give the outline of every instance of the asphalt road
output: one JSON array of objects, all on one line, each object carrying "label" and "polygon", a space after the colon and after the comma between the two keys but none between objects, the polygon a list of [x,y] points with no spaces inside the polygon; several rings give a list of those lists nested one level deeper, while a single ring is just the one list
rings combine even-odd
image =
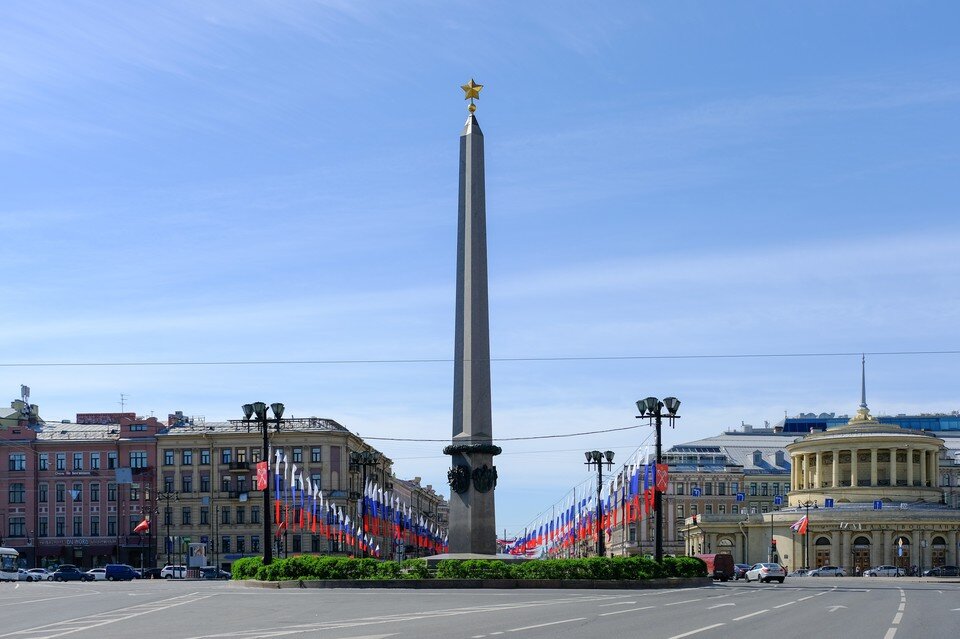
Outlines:
[{"label": "asphalt road", "polygon": [[0,584],[0,638],[196,639],[233,637],[247,639],[274,637],[340,639],[484,639],[498,637],[536,638],[633,637],[664,639],[731,637],[747,638],[840,637],[844,639],[953,639],[960,636],[960,580],[939,581],[902,578],[788,578],[784,585],[735,582],[697,589],[633,591],[541,590],[383,590],[256,589],[229,582],[162,581]]}]

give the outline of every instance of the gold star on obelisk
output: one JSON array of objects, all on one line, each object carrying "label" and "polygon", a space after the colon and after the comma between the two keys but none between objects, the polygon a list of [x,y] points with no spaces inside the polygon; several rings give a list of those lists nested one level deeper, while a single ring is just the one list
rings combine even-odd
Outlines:
[{"label": "gold star on obelisk", "polygon": [[464,100],[469,99],[470,103],[468,110],[472,113],[477,109],[474,103],[474,99],[479,99],[483,85],[475,83],[472,77],[468,84],[460,85],[465,94]]}]

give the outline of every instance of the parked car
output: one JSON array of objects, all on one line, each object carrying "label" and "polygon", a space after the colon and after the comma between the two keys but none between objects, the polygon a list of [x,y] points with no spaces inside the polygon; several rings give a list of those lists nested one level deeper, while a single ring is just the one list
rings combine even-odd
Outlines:
[{"label": "parked car", "polygon": [[161,568],[154,567],[152,568],[147,568],[142,571],[141,576],[144,579],[161,579]]},{"label": "parked car", "polygon": [[905,570],[891,565],[880,565],[882,566],[877,566],[864,571],[862,576],[869,577],[876,577],[880,576],[887,577],[891,576],[900,577],[905,575]]},{"label": "parked car", "polygon": [[757,580],[766,583],[773,581],[777,581],[783,584],[786,574],[783,567],[775,563],[758,563],[745,573],[745,579],[748,583],[753,580]]},{"label": "parked car", "polygon": [[732,556],[728,554],[697,554],[696,557],[702,560],[706,564],[707,570],[707,575],[713,579],[725,582],[734,577],[735,568]]},{"label": "parked car", "polygon": [[161,577],[165,579],[181,579],[186,577],[186,567],[182,565],[166,565],[161,570]]},{"label": "parked car", "polygon": [[799,568],[789,573],[788,576],[795,577],[805,577],[809,575],[809,570],[805,568]]},{"label": "parked car", "polygon": [[93,568],[86,571],[87,574],[92,575],[94,580],[99,581],[106,580],[105,568]]},{"label": "parked car", "polygon": [[954,576],[960,576],[960,569],[956,566],[942,566],[938,567],[932,568],[923,572],[923,576],[933,576],[937,577]]},{"label": "parked car", "polygon": [[846,574],[842,567],[834,566],[822,566],[807,573],[810,577],[825,577],[829,576],[836,577],[844,577]]},{"label": "parked car", "polygon": [[35,581],[47,581],[52,580],[52,572],[44,568],[33,568],[26,571],[32,575],[33,575]]},{"label": "parked car", "polygon": [[140,578],[140,575],[131,566],[124,564],[108,564],[105,568],[105,577],[108,581],[131,580]]},{"label": "parked car", "polygon": [[209,579],[214,580],[219,579],[228,580],[232,578],[232,576],[230,572],[214,567],[206,567],[201,569],[201,577],[204,579]]},{"label": "parked car", "polygon": [[19,581],[24,581],[31,582],[35,581],[34,575],[25,569],[20,568],[22,569],[18,569],[18,577]]},{"label": "parked car", "polygon": [[62,582],[63,581],[94,581],[95,577],[91,574],[82,571],[76,566],[72,564],[61,564],[54,572],[52,576],[54,581]]},{"label": "parked car", "polygon": [[737,580],[745,578],[745,574],[752,566],[748,564],[735,564],[734,579]]}]

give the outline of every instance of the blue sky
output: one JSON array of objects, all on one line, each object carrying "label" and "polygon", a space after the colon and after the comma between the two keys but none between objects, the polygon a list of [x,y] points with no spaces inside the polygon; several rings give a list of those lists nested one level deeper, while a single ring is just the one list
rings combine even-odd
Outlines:
[{"label": "blue sky", "polygon": [[[245,401],[283,401],[291,415],[332,417],[363,436],[447,438],[450,433],[458,143],[466,112],[459,86],[472,77],[485,86],[476,112],[486,137],[492,357],[492,370],[495,435],[556,434],[634,426],[634,401],[649,394],[681,398],[683,418],[666,445],[802,412],[852,412],[859,401],[859,356],[607,360],[602,358],[957,350],[958,303],[960,42],[954,37],[960,10],[950,2],[844,2],[365,2],[360,0],[239,2],[48,2],[29,0],[0,5],[0,219],[3,313],[0,317],[0,385],[12,400],[27,383],[46,420],[118,409],[122,392],[131,411],[162,416],[176,410],[213,420],[237,418]],[[649,428],[583,437],[502,443],[497,527],[515,531],[589,475],[580,451],[612,448],[622,460],[649,438]],[[874,413],[957,411],[958,355],[868,355],[868,398]],[[377,442],[404,476],[417,475],[445,490],[443,443]],[[439,360],[435,362],[241,365],[28,366],[36,363]]]}]

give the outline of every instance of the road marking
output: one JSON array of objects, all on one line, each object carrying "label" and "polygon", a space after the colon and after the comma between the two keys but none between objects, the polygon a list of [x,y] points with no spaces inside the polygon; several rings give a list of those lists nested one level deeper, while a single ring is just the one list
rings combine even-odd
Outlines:
[{"label": "road marking", "polygon": [[901,602],[898,608],[899,613],[900,612],[903,612],[905,609],[905,602]]},{"label": "road marking", "polygon": [[599,607],[604,607],[624,605],[629,605],[636,604],[636,601],[622,601],[624,602],[619,602],[604,604],[599,604],[598,608]]},{"label": "road marking", "polygon": [[894,628],[890,628],[884,636],[884,639],[893,639],[898,629]]},{"label": "road marking", "polygon": [[615,611],[606,613],[602,613],[597,616],[608,616],[643,610],[654,608],[656,606],[644,606],[646,607],[635,608]]},{"label": "road marking", "polygon": [[709,630],[725,625],[724,623],[719,623],[701,628],[668,638],[671,639],[679,639]]},{"label": "road marking", "polygon": [[736,606],[736,603],[730,602],[726,603],[723,603],[714,605],[707,608],[709,610],[721,607]]},{"label": "road marking", "polygon": [[795,601],[791,601],[786,603],[778,605],[779,606],[774,606],[774,609],[778,609],[784,607],[795,604],[797,602]]},{"label": "road marking", "polygon": [[847,608],[846,606],[842,605],[834,605],[828,607],[829,612],[834,612],[839,609],[843,608]]},{"label": "road marking", "polygon": [[697,598],[699,599],[688,600],[676,602],[674,602],[662,604],[664,607],[669,606],[678,605],[700,601],[703,599],[701,598]]},{"label": "road marking", "polygon": [[799,599],[798,601],[804,601],[810,599],[811,599],[816,596],[814,595],[809,595],[811,596],[804,597]]},{"label": "road marking", "polygon": [[758,615],[765,613],[769,611],[768,609],[764,609],[759,611],[738,617],[733,619],[733,621],[738,621],[752,617]]},{"label": "road marking", "polygon": [[509,629],[508,632],[517,632],[532,629],[567,623],[584,620],[587,618],[572,618],[574,619],[563,620],[528,626],[519,628]]}]

